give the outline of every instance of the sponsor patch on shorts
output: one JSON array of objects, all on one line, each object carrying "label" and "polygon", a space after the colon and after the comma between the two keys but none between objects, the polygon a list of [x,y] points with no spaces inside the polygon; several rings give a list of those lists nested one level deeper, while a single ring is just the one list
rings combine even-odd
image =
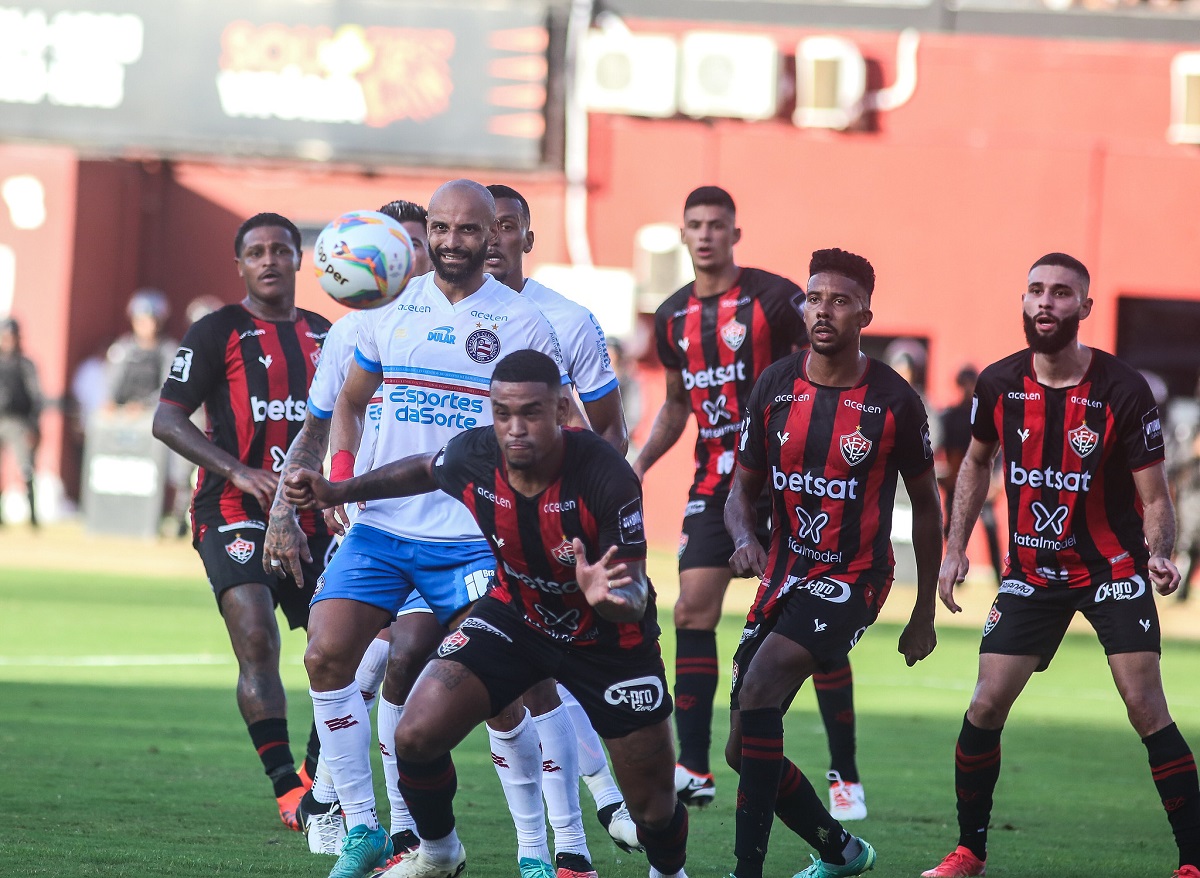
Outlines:
[{"label": "sponsor patch on shorts", "polygon": [[647,676],[620,682],[608,687],[604,694],[605,701],[612,705],[623,705],[635,712],[647,712],[655,710],[662,704],[663,690],[661,682],[657,677]]}]

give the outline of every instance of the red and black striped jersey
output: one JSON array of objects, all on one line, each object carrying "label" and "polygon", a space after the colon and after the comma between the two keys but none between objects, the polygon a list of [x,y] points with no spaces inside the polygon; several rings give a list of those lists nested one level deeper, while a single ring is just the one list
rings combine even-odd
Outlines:
[{"label": "red and black striped jersey", "polygon": [[1146,380],[1135,370],[1108,353],[1092,348],[1092,360],[1080,384],[1064,388],[1051,388],[1038,383],[1030,350],[1019,351],[985,368],[978,379],[973,402],[972,434],[983,443],[1000,443],[1009,522],[1010,544],[1005,574],[1035,585],[1081,587],[1144,573],[1150,555],[1144,537],[1141,503],[1133,480],[1133,472],[1164,461],[1164,444],[1158,408]]},{"label": "red and black striped jersey", "polygon": [[[308,391],[330,323],[316,313],[297,308],[297,320],[275,322],[258,319],[240,304],[226,306],[194,323],[184,337],[161,392],[161,401],[180,406],[189,414],[204,405],[210,441],[248,466],[279,472],[287,450],[305,421]],[[250,520],[264,522],[267,516],[253,496],[243,493],[225,478],[202,469],[194,497],[194,514],[199,524],[226,524]],[[327,534],[323,518],[319,513],[301,513],[301,524],[306,535]]]},{"label": "red and black striped jersey", "polygon": [[738,466],[765,475],[772,506],[772,527],[767,570],[749,617],[751,623],[771,617],[781,596],[791,589],[827,576],[839,586],[870,582],[869,601],[882,604],[895,563],[889,538],[898,476],[913,478],[929,471],[933,462],[926,411],[917,392],[886,364],[871,358],[860,381],[852,387],[830,387],[809,382],[805,368],[810,352],[792,354],[767,369],[751,393],[739,443]]},{"label": "red and black striped jersey", "polygon": [[690,496],[727,495],[731,481],[740,416],[754,383],[769,365],[790,352],[804,340],[803,320],[792,302],[801,289],[789,279],[757,269],[744,268],[734,286],[719,296],[697,298],[692,282],[674,293],[655,312],[657,354],[666,368],[680,372],[697,422],[698,434],[695,449],[695,474]]},{"label": "red and black striped jersey", "polygon": [[516,608],[531,626],[557,641],[574,645],[637,648],[656,642],[658,634],[653,586],[642,622],[616,624],[597,615],[578,589],[572,540],[578,536],[592,561],[616,545],[615,561],[637,562],[646,560],[641,485],[624,457],[593,432],[564,428],[565,453],[560,476],[538,495],[529,498],[513,490],[506,477],[506,468],[493,427],[470,429],[453,438],[435,460],[433,475],[440,488],[468,506],[498,561],[497,583],[487,594]]}]

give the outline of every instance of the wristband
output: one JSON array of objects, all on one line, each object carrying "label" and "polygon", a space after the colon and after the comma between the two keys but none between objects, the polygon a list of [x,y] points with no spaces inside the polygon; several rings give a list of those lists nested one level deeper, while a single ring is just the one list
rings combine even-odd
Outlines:
[{"label": "wristband", "polygon": [[347,450],[342,450],[337,452],[332,456],[330,468],[330,482],[336,482],[343,481],[353,477],[354,471],[355,457],[353,453]]}]

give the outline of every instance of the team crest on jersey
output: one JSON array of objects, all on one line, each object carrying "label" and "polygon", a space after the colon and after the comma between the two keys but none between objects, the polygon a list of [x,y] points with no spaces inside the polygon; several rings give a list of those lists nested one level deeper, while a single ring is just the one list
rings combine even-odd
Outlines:
[{"label": "team crest on jersey", "polygon": [[443,639],[437,650],[437,654],[443,658],[457,651],[468,644],[470,638],[460,630],[456,630]]},{"label": "team crest on jersey", "polygon": [[747,326],[734,319],[732,319],[722,327],[720,331],[720,336],[725,345],[732,351],[738,351],[742,345],[747,335]]},{"label": "team crest on jersey", "polygon": [[316,368],[319,364],[321,354],[321,350],[322,349],[318,348],[313,350],[310,354],[310,359],[314,368]]},{"label": "team crest on jersey", "polygon": [[994,604],[990,610],[983,629],[983,635],[986,636],[993,630],[1001,619],[1002,614]]},{"label": "team crest on jersey", "polygon": [[246,564],[253,556],[255,549],[255,544],[239,536],[231,542],[226,544],[225,549],[228,555],[235,561],[240,564]]},{"label": "team crest on jersey", "polygon": [[1099,439],[1099,434],[1089,428],[1084,422],[1078,427],[1067,432],[1067,436],[1071,446],[1081,458],[1088,456],[1097,446]]},{"label": "team crest on jersey", "polygon": [[489,329],[477,329],[469,335],[466,341],[466,350],[469,356],[475,361],[482,364],[491,362],[499,356],[501,345],[498,336]]},{"label": "team crest on jersey", "polygon": [[558,546],[553,549],[551,554],[561,563],[568,566],[574,566],[576,562],[573,543],[564,536],[563,540]]},{"label": "team crest on jersey", "polygon": [[839,440],[839,445],[842,456],[850,466],[854,466],[862,462],[870,452],[873,443],[861,433],[861,427],[856,427],[855,431],[849,434],[842,435]]}]

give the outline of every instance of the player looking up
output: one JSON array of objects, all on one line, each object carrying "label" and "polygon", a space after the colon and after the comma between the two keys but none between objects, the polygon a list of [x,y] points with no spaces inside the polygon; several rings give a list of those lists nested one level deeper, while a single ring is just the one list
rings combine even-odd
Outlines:
[{"label": "player looking up", "polygon": [[[305,421],[308,390],[330,323],[318,314],[295,307],[295,276],[301,262],[301,236],[294,223],[279,214],[260,213],[243,222],[234,239],[236,267],[246,286],[246,297],[238,304],[228,305],[195,322],[185,335],[163,387],[153,422],[154,436],[201,468],[193,503],[193,543],[202,560],[238,662],[237,702],[254,746],[273,785],[282,821],[297,830],[296,809],[315,769],[317,742],[312,734],[303,782],[294,766],[287,728],[286,696],[279,672],[280,638],[274,608],[280,605],[291,628],[307,627],[309,602],[331,540],[323,519],[306,512],[297,519],[306,558],[279,578],[263,570],[263,537],[284,454]],[[211,439],[188,419],[201,404],[205,407]]]},{"label": "player looking up", "polygon": [[[913,507],[913,541],[917,562],[917,595],[911,618],[898,645],[910,667],[933,651],[937,572],[941,554],[940,497],[935,479],[926,412],[916,392],[892,368],[861,353],[860,332],[871,322],[875,272],[866,258],[837,249],[814,251],[802,310],[811,350],[790,355],[766,369],[747,401],[735,471],[724,517],[736,549],[729,562],[735,573],[757,575],[762,579],[734,659],[730,735],[725,758],[740,774],[735,823],[736,878],[761,878],[774,814],[819,852],[797,878],[830,878],[860,874],[872,868],[877,854],[868,843],[849,834],[821,803],[808,779],[783,754],[783,714],[801,685],[818,670],[838,665],[875,619],[891,587],[895,563],[889,538],[898,477],[902,477]],[[769,486],[772,524],[769,552],[758,542],[756,506],[764,486]]]},{"label": "player looking up", "polygon": [[1181,580],[1172,558],[1176,522],[1165,476],[1162,428],[1153,394],[1141,374],[1106,352],[1080,344],[1077,328],[1091,314],[1090,274],[1080,261],[1063,253],[1049,253],[1032,264],[1022,298],[1022,318],[1028,347],[985,368],[975,385],[971,441],[957,479],[951,525],[939,582],[940,598],[952,612],[960,612],[953,591],[969,572],[965,546],[987,495],[993,458],[1000,451],[1007,503],[1010,550],[1000,589],[983,628],[977,682],[956,744],[955,771],[959,844],[939,865],[921,874],[933,878],[984,875],[990,817],[1001,764],[1001,736],[1009,711],[1033,674],[1047,669],[1075,613],[1080,611],[1097,632],[1130,721],[1146,747],[1151,773],[1179,849],[1176,878],[1200,878],[1200,790],[1193,753],[1170,716],[1160,674],[1161,635],[1153,591],[1169,596]]}]

